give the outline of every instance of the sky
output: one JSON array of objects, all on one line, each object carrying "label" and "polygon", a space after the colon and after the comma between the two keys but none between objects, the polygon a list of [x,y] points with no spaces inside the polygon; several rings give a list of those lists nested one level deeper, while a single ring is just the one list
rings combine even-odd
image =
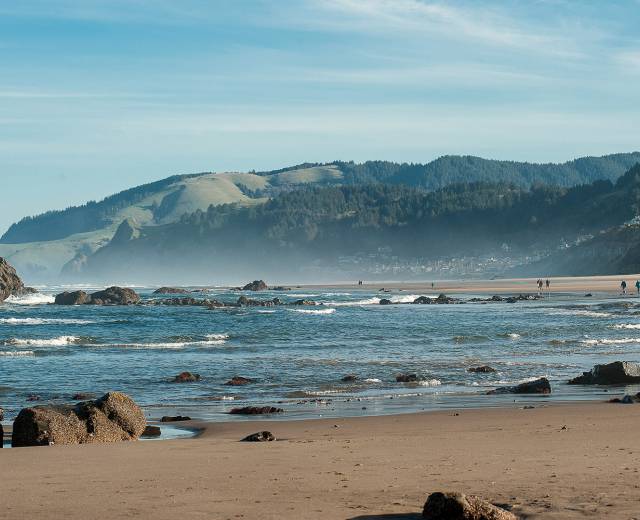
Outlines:
[{"label": "sky", "polygon": [[545,162],[640,149],[640,0],[503,0],[497,1],[353,0],[0,0],[0,233],[21,217],[102,198],[117,191],[174,174],[208,171],[268,170],[304,162],[381,159],[425,163],[445,154],[469,154],[492,158]]}]

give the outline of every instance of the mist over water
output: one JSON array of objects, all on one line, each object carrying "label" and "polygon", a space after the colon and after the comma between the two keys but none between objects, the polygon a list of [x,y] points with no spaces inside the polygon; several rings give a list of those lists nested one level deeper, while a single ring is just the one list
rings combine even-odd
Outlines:
[{"label": "mist over water", "polygon": [[[225,414],[235,405],[272,404],[286,408],[282,418],[397,413],[446,407],[489,406],[517,402],[545,403],[558,400],[597,399],[624,393],[625,389],[610,390],[565,385],[567,380],[598,363],[640,358],[640,301],[634,298],[579,298],[557,295],[541,301],[451,305],[409,305],[420,294],[398,291],[383,295],[398,305],[378,306],[381,294],[368,291],[299,290],[250,294],[252,298],[291,301],[302,298],[322,302],[323,306],[207,309],[200,307],[144,306],[111,307],[91,306],[66,307],[49,305],[54,288],[43,288],[41,294],[9,299],[0,309],[0,404],[6,411],[6,420],[11,420],[32,394],[40,397],[40,402],[68,403],[76,392],[103,393],[112,389],[126,392],[142,405],[151,419],[167,413],[187,414],[195,418],[219,420],[242,420]],[[497,386],[512,384],[543,376],[552,380],[552,396],[485,396],[486,391]],[[195,296],[234,302],[242,292],[217,289]],[[176,384],[169,381],[185,369],[203,376],[199,383]],[[255,383],[237,388],[223,384],[235,375],[255,379]],[[405,384],[395,382],[398,373],[417,373],[421,382]],[[490,364],[498,372],[486,374],[468,373],[468,367]],[[155,297],[148,288],[140,291],[144,301]],[[357,380],[346,383],[340,380],[347,374],[357,375]],[[464,300],[476,295],[459,295]]]}]

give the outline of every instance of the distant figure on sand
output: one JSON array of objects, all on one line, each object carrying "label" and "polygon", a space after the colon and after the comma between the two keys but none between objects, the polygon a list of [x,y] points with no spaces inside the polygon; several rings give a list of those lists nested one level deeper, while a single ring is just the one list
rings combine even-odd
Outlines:
[{"label": "distant figure on sand", "polygon": [[626,291],[627,285],[625,280],[623,280],[620,285],[621,289],[623,295],[626,295]]},{"label": "distant figure on sand", "polygon": [[543,283],[542,279],[538,279],[537,281],[538,289],[538,293],[539,295],[542,294],[543,290]]},{"label": "distant figure on sand", "polygon": [[548,293],[550,289],[550,280],[548,279],[546,279],[546,287]]},{"label": "distant figure on sand", "polygon": [[636,280],[635,286],[637,290],[637,293],[640,297],[640,280]]}]

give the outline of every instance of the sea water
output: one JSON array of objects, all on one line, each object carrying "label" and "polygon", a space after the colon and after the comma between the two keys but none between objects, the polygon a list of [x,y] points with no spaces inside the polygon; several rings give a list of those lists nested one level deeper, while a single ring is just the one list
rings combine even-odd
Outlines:
[{"label": "sea water", "polygon": [[[573,400],[602,399],[640,390],[636,387],[610,389],[566,385],[567,380],[598,364],[618,360],[640,361],[640,299],[596,295],[590,298],[553,294],[541,300],[512,303],[470,303],[447,305],[411,305],[421,293],[396,292],[382,295],[397,304],[379,306],[380,293],[361,291],[306,290],[246,294],[252,298],[291,301],[303,298],[323,305],[208,309],[195,306],[52,306],[54,288],[42,288],[39,294],[10,299],[0,306],[0,407],[5,409],[5,422],[10,422],[22,407],[35,404],[72,402],[73,394],[90,392],[98,396],[113,389],[127,393],[143,407],[150,420],[172,413],[208,420],[244,420],[241,416],[227,414],[233,406],[272,405],[285,409],[282,419],[385,414],[445,408],[474,407]],[[512,385],[543,376],[551,379],[552,396],[487,396],[486,391],[504,385]],[[241,293],[220,288],[193,296],[234,302]],[[201,374],[201,382],[177,384],[170,380],[183,370]],[[256,382],[238,388],[223,384],[234,376],[250,377]],[[401,373],[416,373],[422,381],[415,383],[397,383],[395,377]],[[468,373],[468,367],[488,364],[497,372],[484,374]],[[142,301],[157,298],[150,289],[141,289]],[[348,373],[358,376],[354,382],[340,381]],[[465,301],[478,295],[455,295]]]}]

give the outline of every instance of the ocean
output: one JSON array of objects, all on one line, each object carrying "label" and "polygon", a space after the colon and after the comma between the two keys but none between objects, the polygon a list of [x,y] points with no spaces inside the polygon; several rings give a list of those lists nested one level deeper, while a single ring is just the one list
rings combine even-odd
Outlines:
[{"label": "ocean", "polygon": [[[303,298],[324,304],[313,307],[288,306],[209,309],[192,306],[58,306],[50,304],[61,287],[43,287],[40,294],[10,299],[0,306],[0,407],[5,409],[5,423],[10,423],[21,408],[35,404],[72,402],[72,396],[80,392],[98,395],[115,389],[126,393],[139,403],[150,419],[179,414],[206,420],[247,420],[244,416],[227,415],[232,407],[270,404],[284,409],[282,419],[389,414],[446,408],[501,406],[507,403],[540,404],[558,401],[602,399],[640,390],[636,387],[615,389],[569,386],[566,381],[597,364],[618,360],[640,361],[640,299],[596,294],[591,298],[554,294],[542,300],[513,303],[469,303],[449,305],[410,305],[420,294],[396,291],[388,295],[364,291],[301,290],[247,294],[220,288],[199,296],[233,302],[242,294],[259,299],[278,297],[287,302]],[[485,395],[488,390],[504,385],[511,385],[544,376],[550,379],[553,391],[550,396]],[[200,382],[176,384],[171,379],[183,370],[201,374]],[[235,375],[255,379],[250,385],[234,387],[223,384]],[[416,383],[397,383],[395,377],[401,373],[416,373],[422,380]],[[470,373],[467,368],[486,364],[496,369],[496,373]],[[137,288],[144,301],[157,298],[150,289]],[[380,297],[390,298],[396,305],[378,305]],[[355,381],[341,382],[349,373],[358,377]],[[479,295],[463,294],[455,297],[466,300]]]}]

